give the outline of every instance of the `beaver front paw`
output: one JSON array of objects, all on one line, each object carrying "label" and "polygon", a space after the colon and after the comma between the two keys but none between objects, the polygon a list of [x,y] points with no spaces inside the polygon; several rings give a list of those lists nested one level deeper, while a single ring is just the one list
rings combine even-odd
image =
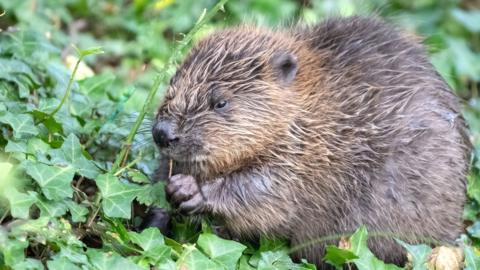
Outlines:
[{"label": "beaver front paw", "polygon": [[204,211],[205,205],[205,199],[200,191],[200,188],[195,178],[189,175],[178,174],[170,177],[170,178],[166,187],[166,192],[169,200],[175,208],[177,208],[180,212],[191,215],[192,214],[198,214]]}]

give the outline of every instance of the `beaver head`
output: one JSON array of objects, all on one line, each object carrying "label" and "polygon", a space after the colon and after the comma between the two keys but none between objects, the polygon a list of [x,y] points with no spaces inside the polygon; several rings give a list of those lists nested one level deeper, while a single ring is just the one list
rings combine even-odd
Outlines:
[{"label": "beaver head", "polygon": [[273,145],[279,137],[287,132],[297,112],[301,110],[295,90],[299,74],[302,70],[293,40],[279,33],[244,27],[216,32],[200,42],[193,48],[171,80],[163,103],[159,109],[153,129],[154,140],[164,154],[176,162],[188,163],[195,168],[217,172],[227,172],[243,166]]}]

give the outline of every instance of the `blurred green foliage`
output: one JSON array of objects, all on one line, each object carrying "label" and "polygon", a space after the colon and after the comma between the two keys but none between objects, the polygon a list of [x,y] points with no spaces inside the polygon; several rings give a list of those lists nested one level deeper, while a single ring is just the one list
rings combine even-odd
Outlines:
[{"label": "blurred green foliage", "polygon": [[[126,166],[120,173],[113,175],[108,172],[146,98],[155,76],[165,65],[186,32],[193,27],[203,12],[217,4],[214,0],[187,1],[181,0],[114,0],[106,1],[84,0],[0,0],[0,57],[0,196],[0,269],[102,269],[122,267],[145,269],[152,267],[161,269],[315,269],[306,262],[295,264],[288,256],[288,249],[284,242],[262,240],[259,247],[221,239],[204,226],[201,233],[181,223],[177,223],[175,239],[165,238],[152,229],[139,233],[133,231],[141,218],[131,216],[130,206],[133,200],[149,207],[167,207],[163,192],[163,184],[151,184],[148,179],[155,169],[155,155],[150,136],[150,121],[146,118],[129,150],[131,154]],[[464,115],[471,127],[471,137],[475,150],[467,192],[470,198],[465,208],[465,234],[460,241],[464,247],[466,259],[465,268],[480,269],[480,159],[480,100],[477,93],[480,83],[480,0],[362,0],[231,0],[194,36],[194,41],[216,29],[241,23],[254,24],[267,27],[288,26],[297,23],[314,24],[329,16],[374,15],[379,16],[423,37],[432,61],[440,73],[464,101]],[[333,266],[348,263],[379,269],[396,269],[377,260],[362,241],[367,234],[363,226],[350,239],[356,250],[342,250],[332,246],[326,258]],[[79,57],[72,44],[79,48],[101,47],[104,53],[86,56],[80,64],[66,104],[59,106],[67,88],[71,72]],[[414,256],[413,269],[425,269],[427,245],[411,246],[403,244]],[[165,81],[155,100],[156,106],[162,101]],[[156,108],[150,108],[151,118]]]}]

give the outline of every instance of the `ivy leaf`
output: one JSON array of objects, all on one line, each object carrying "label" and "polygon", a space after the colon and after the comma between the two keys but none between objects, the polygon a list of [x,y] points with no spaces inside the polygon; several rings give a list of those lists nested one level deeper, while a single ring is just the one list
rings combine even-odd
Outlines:
[{"label": "ivy leaf", "polygon": [[36,259],[28,258],[25,259],[25,260],[13,266],[14,269],[20,269],[37,270],[41,270],[45,269],[41,261]]},{"label": "ivy leaf", "polygon": [[37,200],[35,192],[29,191],[28,194],[19,192],[16,188],[11,187],[7,187],[4,193],[4,197],[5,196],[9,202],[10,207],[11,215],[16,218],[27,219],[29,216],[29,212],[30,208]]},{"label": "ivy leaf", "polygon": [[27,147],[27,153],[37,156],[37,159],[40,154],[45,153],[51,149],[50,145],[46,143],[42,140],[38,138],[32,138],[28,140]]},{"label": "ivy leaf", "polygon": [[32,135],[34,136],[38,134],[38,128],[34,124],[32,116],[28,114],[13,114],[7,111],[6,115],[0,116],[0,122],[10,125],[14,132],[14,137],[18,139],[25,135]]},{"label": "ivy leaf", "polygon": [[132,231],[128,232],[129,237],[131,241],[141,247],[145,251],[141,257],[147,257],[150,263],[154,265],[164,260],[170,259],[171,255],[171,248],[165,245],[164,239],[160,232],[157,228],[148,228],[142,231],[140,234]]},{"label": "ivy leaf", "polygon": [[105,89],[107,89],[109,85],[111,85],[115,79],[115,75],[111,73],[103,73],[95,76],[89,77],[84,79],[79,82],[80,87],[79,92],[80,90],[83,94],[96,100],[101,100],[105,95]]},{"label": "ivy leaf", "polygon": [[326,252],[324,257],[323,260],[328,263],[332,265],[337,269],[343,269],[343,265],[353,260],[359,258],[352,251],[344,249],[339,248],[335,246],[330,245],[326,247]]},{"label": "ivy leaf", "polygon": [[142,187],[134,184],[127,184],[123,183],[115,176],[111,174],[102,174],[97,177],[96,183],[99,188],[102,195],[102,207],[106,215],[110,217],[130,218],[131,212],[131,204],[134,198],[142,191]]},{"label": "ivy leaf", "polygon": [[141,247],[144,251],[150,250],[156,246],[163,245],[165,244],[164,239],[157,228],[148,228],[144,230],[140,233],[141,234],[132,231],[128,232],[131,241]]},{"label": "ivy leaf", "polygon": [[48,114],[52,113],[58,106],[59,105],[61,101],[59,99],[53,98],[43,98],[39,100],[38,109],[38,111]]},{"label": "ivy leaf", "polygon": [[166,199],[165,188],[165,182],[157,182],[159,183],[144,185],[142,186],[143,190],[142,190],[141,194],[139,194],[137,198],[138,202],[144,204],[148,206],[156,206],[156,207],[169,209],[170,205]]},{"label": "ivy leaf", "polygon": [[403,246],[412,257],[412,266],[413,266],[412,270],[427,270],[427,265],[426,265],[428,257],[432,250],[432,248],[424,244],[418,245],[411,245],[404,242],[398,239],[394,239],[402,246]]},{"label": "ivy leaf", "polygon": [[4,58],[0,58],[0,78],[8,80],[15,77],[13,76],[17,74],[22,74],[26,75],[36,82],[39,83],[39,82],[32,70],[29,66],[22,61],[14,59]]},{"label": "ivy leaf", "polygon": [[38,208],[39,208],[41,212],[40,216],[43,217],[57,217],[61,216],[65,214],[67,210],[67,208],[66,204],[62,201],[51,201],[40,199],[37,195],[37,200],[36,204]]},{"label": "ivy leaf", "polygon": [[91,268],[91,266],[85,253],[83,249],[83,247],[77,248],[72,245],[68,245],[66,246],[61,246],[60,252],[53,256],[54,259],[63,257],[67,258],[70,262],[81,265],[87,266]]},{"label": "ivy leaf", "polygon": [[10,57],[6,58],[2,57],[0,60],[0,79],[6,80],[15,83],[17,87],[18,91],[20,97],[24,98],[28,96],[30,91],[29,90],[31,87],[33,82],[37,85],[41,84],[40,83],[36,75],[33,73],[31,68],[24,62]]},{"label": "ivy leaf", "polygon": [[95,268],[93,269],[102,270],[124,269],[133,270],[138,270],[142,269],[142,268],[130,261],[113,252],[101,252],[100,250],[92,249],[88,249],[87,254],[90,264]]},{"label": "ivy leaf", "polygon": [[301,262],[301,264],[296,267],[296,269],[301,270],[317,270],[316,265],[312,264],[313,263],[309,263],[304,259],[302,259]]},{"label": "ivy leaf", "polygon": [[43,123],[50,133],[63,133],[63,128],[61,124],[51,115],[47,113],[43,112],[39,110],[33,110],[32,113],[37,123],[39,122]]},{"label": "ivy leaf", "polygon": [[127,173],[131,180],[132,181],[136,183],[143,184],[141,183],[147,184],[151,183],[150,179],[141,172],[138,170],[129,170]]},{"label": "ivy leaf", "polygon": [[48,269],[63,270],[80,270],[83,268],[81,268],[70,261],[68,258],[64,257],[58,257],[54,259],[47,261],[47,265]]},{"label": "ivy leaf", "polygon": [[379,270],[400,270],[401,268],[392,264],[386,264],[381,261],[368,249],[367,242],[367,237],[368,233],[365,226],[361,226],[350,238],[351,250],[358,258],[353,260],[353,261],[359,270],[368,270],[372,269]]},{"label": "ivy leaf", "polygon": [[176,270],[176,263],[171,259],[166,259],[168,260],[164,260],[159,263],[155,265],[156,269],[161,270]]},{"label": "ivy leaf", "polygon": [[478,238],[480,239],[480,220],[476,220],[478,221],[475,221],[473,225],[472,225],[467,228],[467,232],[473,237]]},{"label": "ivy leaf", "polygon": [[61,167],[46,165],[41,163],[37,163],[29,161],[26,161],[24,166],[26,169],[27,174],[31,176],[40,186],[46,198],[53,200],[60,200],[64,198],[71,198],[73,191],[71,187],[71,182],[74,176],[74,172],[73,168],[69,167]]},{"label": "ivy leaf", "polygon": [[17,264],[21,263],[25,258],[25,254],[24,251],[28,246],[29,245],[28,241],[24,240],[16,240],[5,238],[7,239],[3,239],[0,243],[0,251],[2,252],[3,256],[3,261],[6,265],[11,267],[14,269],[13,267]]},{"label": "ivy leaf", "polygon": [[470,10],[468,11],[456,8],[451,11],[451,15],[459,22],[465,26],[469,31],[474,32],[480,32],[480,11],[478,10]]},{"label": "ivy leaf", "polygon": [[260,246],[258,250],[250,257],[249,262],[252,265],[259,268],[272,269],[278,269],[278,267],[282,267],[287,268],[295,266],[293,262],[288,255],[288,243],[282,239],[272,239],[265,237],[260,237]]},{"label": "ivy leaf", "polygon": [[291,269],[295,268],[295,265],[289,256],[286,250],[278,250],[276,251],[266,251],[261,253],[260,255],[260,259],[258,263],[258,269],[269,269],[276,270],[287,269]]},{"label": "ivy leaf", "polygon": [[476,200],[476,201],[480,203],[480,177],[478,174],[474,173],[473,173],[468,176],[467,177],[468,182],[467,189],[467,193],[469,196],[470,197]]},{"label": "ivy leaf", "polygon": [[27,151],[27,144],[23,141],[21,141],[17,142],[12,140],[8,140],[8,142],[6,146],[5,147],[5,152],[9,153],[13,153],[17,152],[22,153],[26,153]]},{"label": "ivy leaf", "polygon": [[177,261],[177,269],[200,270],[208,269],[211,270],[223,270],[224,268],[210,260],[209,258],[192,245],[186,245],[183,252],[180,257]]},{"label": "ivy leaf", "polygon": [[254,270],[258,268],[255,268],[249,264],[249,256],[245,255],[242,255],[240,259],[238,265],[238,269],[247,270]]},{"label": "ivy leaf", "polygon": [[198,247],[213,260],[221,265],[226,269],[236,269],[236,265],[243,252],[247,247],[237,242],[223,239],[213,234],[209,233],[204,233],[199,236],[197,243]]},{"label": "ivy leaf", "polygon": [[480,256],[476,254],[473,248],[468,246],[464,248],[465,262],[465,266],[464,270],[476,270],[480,269]]},{"label": "ivy leaf", "polygon": [[81,175],[85,177],[90,179],[94,179],[99,173],[99,169],[94,165],[94,163],[86,158],[83,153],[82,147],[77,137],[72,133],[65,140],[60,149],[56,149],[51,151],[52,159],[53,164],[70,165]]},{"label": "ivy leaf", "polygon": [[87,208],[84,206],[80,204],[78,204],[70,200],[68,200],[65,202],[67,206],[72,217],[72,221],[75,222],[85,222],[86,220],[86,216],[89,212]]}]

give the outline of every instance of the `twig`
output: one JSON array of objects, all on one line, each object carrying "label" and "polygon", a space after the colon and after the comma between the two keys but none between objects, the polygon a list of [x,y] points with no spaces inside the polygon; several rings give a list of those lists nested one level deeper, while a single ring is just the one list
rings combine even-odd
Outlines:
[{"label": "twig", "polygon": [[[90,228],[91,227],[94,220],[98,214],[100,210],[101,206],[97,204],[99,203],[97,203],[95,212],[90,216],[86,225],[87,228]],[[101,197],[99,196],[98,196],[99,198]]]},{"label": "twig", "polygon": [[169,170],[168,177],[169,179],[172,175],[173,167],[173,161],[171,158],[169,161]]}]

